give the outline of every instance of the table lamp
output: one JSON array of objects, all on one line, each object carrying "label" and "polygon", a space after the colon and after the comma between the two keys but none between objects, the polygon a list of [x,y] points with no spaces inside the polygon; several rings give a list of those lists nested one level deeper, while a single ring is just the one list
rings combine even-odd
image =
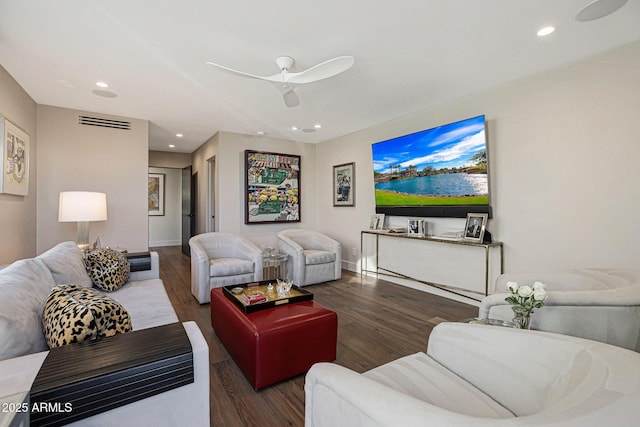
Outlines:
[{"label": "table lamp", "polygon": [[60,192],[59,205],[59,222],[77,222],[77,246],[84,251],[88,250],[89,246],[89,222],[96,221],[107,221],[107,211],[106,194],[97,192],[73,191]]}]

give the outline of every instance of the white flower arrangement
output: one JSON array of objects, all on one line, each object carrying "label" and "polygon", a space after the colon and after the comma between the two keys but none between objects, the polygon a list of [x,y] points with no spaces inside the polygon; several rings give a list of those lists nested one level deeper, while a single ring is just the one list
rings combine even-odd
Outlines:
[{"label": "white flower arrangement", "polygon": [[547,298],[546,285],[541,282],[537,281],[531,286],[525,285],[521,286],[516,282],[507,282],[507,287],[511,294],[505,301],[515,306],[519,306],[530,312],[532,312],[534,308],[539,308],[543,307],[546,299]]}]

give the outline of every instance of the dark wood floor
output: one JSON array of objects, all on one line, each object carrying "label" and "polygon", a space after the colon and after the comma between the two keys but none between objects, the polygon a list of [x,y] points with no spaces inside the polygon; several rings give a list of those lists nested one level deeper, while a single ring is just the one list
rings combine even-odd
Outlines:
[{"label": "dark wood floor", "polygon": [[[455,320],[477,316],[478,308],[426,293],[372,278],[361,279],[360,275],[345,271],[341,280],[307,287],[314,295],[314,300],[337,313],[339,321],[337,351],[337,363],[359,372],[368,370],[402,356],[425,350],[429,333],[436,324],[444,320]],[[255,392],[215,334],[210,323],[209,304],[199,305],[190,292],[190,259],[182,254],[179,247],[152,248],[160,254],[160,274],[180,321],[196,321],[209,345],[210,353],[210,374],[211,426],[304,426],[304,375]]]}]

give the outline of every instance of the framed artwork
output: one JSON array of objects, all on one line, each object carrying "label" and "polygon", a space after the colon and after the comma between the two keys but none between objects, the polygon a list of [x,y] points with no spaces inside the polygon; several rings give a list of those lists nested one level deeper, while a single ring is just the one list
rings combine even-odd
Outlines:
[{"label": "framed artwork", "polygon": [[29,155],[30,151],[29,142],[29,135],[27,134],[5,118],[0,118],[0,127],[2,135],[2,139],[0,143],[2,158],[2,165],[1,170],[2,176],[0,180],[0,193],[11,194],[25,196],[28,194],[29,182]]},{"label": "framed artwork", "polygon": [[384,224],[385,214],[373,214],[371,218],[370,226],[369,228],[373,230],[379,230],[383,229]]},{"label": "framed artwork", "polygon": [[483,242],[488,216],[488,214],[484,213],[468,213],[463,237],[465,241],[466,240],[480,243]]},{"label": "framed artwork", "polygon": [[245,224],[275,223],[284,222],[300,222],[300,194],[301,156],[275,153],[246,150],[244,159],[245,165]]},{"label": "framed artwork", "polygon": [[155,173],[149,173],[148,178],[148,216],[161,216],[165,215],[165,174]]},{"label": "framed artwork", "polygon": [[425,232],[425,221],[422,219],[409,219],[408,222],[407,231],[408,235],[419,237],[424,237],[426,233]]},{"label": "framed artwork", "polygon": [[333,166],[333,206],[355,206],[355,162]]}]

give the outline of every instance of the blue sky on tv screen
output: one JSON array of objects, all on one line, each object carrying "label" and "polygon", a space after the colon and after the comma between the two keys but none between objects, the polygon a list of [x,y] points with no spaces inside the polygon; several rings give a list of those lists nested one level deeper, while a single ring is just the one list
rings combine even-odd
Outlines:
[{"label": "blue sky on tv screen", "polygon": [[429,165],[436,169],[468,166],[472,164],[469,160],[477,153],[486,150],[484,115],[480,116],[381,142],[372,145],[374,171],[384,173],[389,171],[389,166],[399,166],[403,169],[410,165],[416,166],[418,171]]}]

